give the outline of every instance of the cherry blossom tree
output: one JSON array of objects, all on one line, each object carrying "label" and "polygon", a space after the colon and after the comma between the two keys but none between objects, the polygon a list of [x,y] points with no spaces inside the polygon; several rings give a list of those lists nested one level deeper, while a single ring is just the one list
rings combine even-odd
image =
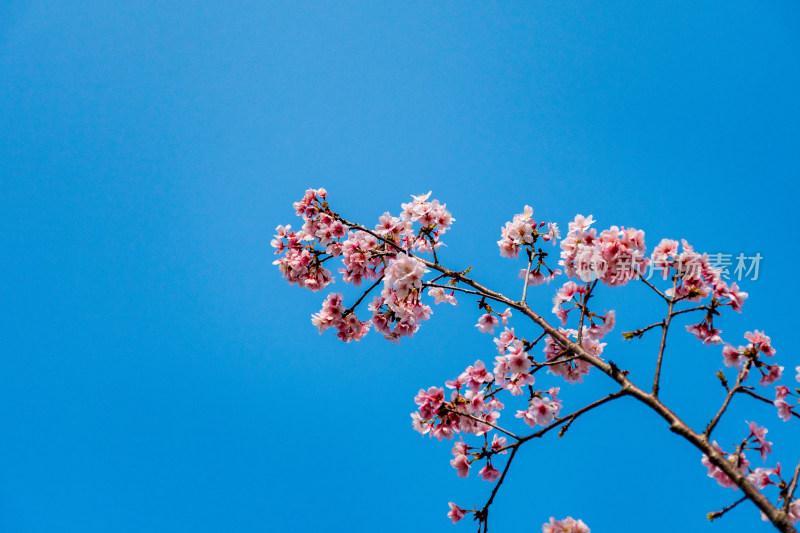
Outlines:
[{"label": "cherry blossom tree", "polygon": [[[478,360],[442,385],[421,389],[414,399],[418,409],[411,415],[413,428],[421,434],[454,441],[450,463],[459,477],[468,477],[475,468],[479,477],[493,485],[486,503],[471,508],[450,502],[448,516],[455,523],[471,515],[484,533],[488,531],[490,509],[520,448],[554,431],[562,436],[579,417],[624,397],[634,398],[663,419],[670,430],[699,450],[699,462],[720,486],[741,492],[741,497],[707,517],[715,520],[747,499],[781,532],[794,532],[800,517],[800,499],[795,497],[800,467],[754,466],[756,460],[768,466],[773,443],[767,440],[768,430],[755,421],[743,421],[740,442],[722,446],[711,437],[736,395],[773,405],[782,422],[796,423],[800,390],[780,383],[785,368],[774,362],[776,353],[769,336],[759,330],[744,332],[744,340],[729,344],[713,321],[724,312],[741,312],[748,295],[734,283],[728,284],[706,255],[695,251],[688,242],[664,239],[648,254],[643,230],[613,226],[598,232],[593,217],[577,215],[563,237],[556,223],[536,221],[528,205],[501,228],[498,243],[500,257],[522,261],[519,299],[505,295],[470,278],[470,268],[458,270],[447,267],[437,256],[443,237],[455,220],[444,204],[424,194],[401,206],[399,217],[386,212],[373,227],[352,222],[330,209],[325,189],[310,189],[293,207],[304,223],[298,231],[279,225],[272,244],[279,258],[274,263],[288,282],[313,291],[323,290],[335,280],[330,260],[342,260],[338,271],[345,283],[366,287],[360,297],[348,307],[340,293],[330,293],[310,320],[320,333],[332,328],[343,342],[358,341],[372,329],[393,343],[414,335],[433,312],[430,304],[457,305],[459,299],[472,299],[480,311],[475,328],[494,337],[495,361]],[[725,393],[720,405],[706,427],[692,428],[659,397],[661,374],[666,359],[667,335],[680,314],[699,321],[684,328],[705,345],[719,345],[724,368],[716,375]],[[593,299],[598,284],[620,289],[630,283],[644,283],[664,307],[663,319],[621,334],[627,341],[661,333],[651,381],[637,383],[607,357],[604,339],[615,329],[615,310],[601,312]],[[571,387],[595,370],[614,382],[616,391],[565,413],[561,387],[537,388],[536,373],[550,372]],[[528,307],[528,290],[551,290],[560,284],[554,293],[552,315]],[[543,533],[591,531],[583,521],[568,516],[542,525]],[[535,338],[522,338],[513,327],[516,320],[532,322],[541,333]],[[522,419],[514,426],[499,422],[508,401],[520,403],[512,418]],[[800,365],[788,380],[800,380]],[[767,496],[766,488],[777,487],[777,496]],[[359,308],[370,295],[365,313]]]}]

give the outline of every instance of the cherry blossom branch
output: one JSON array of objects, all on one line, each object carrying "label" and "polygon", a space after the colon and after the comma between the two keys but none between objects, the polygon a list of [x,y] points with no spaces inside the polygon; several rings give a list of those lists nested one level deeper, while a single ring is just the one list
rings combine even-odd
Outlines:
[{"label": "cherry blossom branch", "polygon": [[[483,296],[503,303],[525,315],[538,325],[560,345],[608,376],[619,384],[626,393],[650,408],[668,423],[671,431],[682,437],[706,455],[711,463],[722,471],[759,509],[782,533],[797,533],[786,513],[774,506],[765,495],[761,492],[709,442],[707,435],[699,434],[693,430],[655,396],[647,393],[632,383],[627,376],[629,372],[621,370],[611,361],[607,362],[589,353],[582,347],[568,338],[522,301],[515,301],[467,277],[466,273],[453,271],[439,264],[417,257],[424,265],[472,288]],[[361,226],[339,219],[342,223],[369,233],[403,253],[412,254]],[[661,296],[666,302],[670,299],[641,276],[642,281]]]}]

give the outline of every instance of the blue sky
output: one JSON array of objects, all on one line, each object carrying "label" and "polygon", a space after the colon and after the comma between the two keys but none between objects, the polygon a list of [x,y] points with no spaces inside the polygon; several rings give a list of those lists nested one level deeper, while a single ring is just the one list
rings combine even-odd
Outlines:
[{"label": "blue sky", "polygon": [[[727,314],[721,322],[726,338],[738,343],[746,330],[766,329],[787,372],[797,364],[792,288],[799,257],[794,239],[800,154],[800,8],[792,2],[402,2],[83,3],[9,2],[0,5],[0,211],[3,264],[0,376],[0,527],[5,531],[472,531],[472,524],[448,525],[447,502],[481,506],[491,487],[480,479],[459,480],[449,464],[449,446],[414,434],[409,419],[416,390],[450,380],[477,358],[493,359],[494,343],[472,327],[480,312],[463,298],[458,309],[440,307],[416,336],[395,347],[373,333],[358,344],[342,345],[330,334],[319,336],[308,320],[324,298],[286,285],[273,265],[269,241],[277,224],[297,223],[290,206],[309,187],[325,186],[335,210],[369,225],[416,194],[432,191],[457,218],[440,258],[457,269],[473,265],[476,279],[510,293],[518,292],[517,263],[499,257],[496,244],[502,224],[529,203],[539,218],[565,225],[576,213],[593,214],[601,229],[614,224],[643,228],[650,248],[663,237],[686,238],[701,251],[763,255],[759,279],[740,284],[751,294],[743,315]],[[706,477],[697,452],[671,434],[660,420],[629,400],[577,421],[563,439],[548,438],[523,448],[493,510],[493,531],[536,531],[552,515],[582,517],[595,533],[607,531],[769,531],[748,503],[713,525],[703,517],[738,497]],[[713,374],[721,364],[720,350],[697,343],[681,325],[672,331],[661,396],[696,426],[706,423],[723,396]],[[774,408],[737,399],[716,435],[725,446],[744,437],[746,419],[765,424],[784,469],[797,462],[799,430],[778,420]],[[598,304],[617,309],[618,333],[659,320],[660,307],[640,286],[599,292]],[[650,381],[656,338],[610,343],[607,355],[639,380]],[[561,388],[566,410],[612,390],[608,381],[593,373],[584,386]],[[530,296],[546,313],[552,294],[541,288]]]}]

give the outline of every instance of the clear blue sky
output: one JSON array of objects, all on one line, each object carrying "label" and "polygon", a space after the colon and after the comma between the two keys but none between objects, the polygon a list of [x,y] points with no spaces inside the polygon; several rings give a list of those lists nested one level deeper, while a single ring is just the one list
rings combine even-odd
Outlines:
[{"label": "clear blue sky", "polygon": [[[576,213],[593,214],[602,228],[614,224],[643,228],[650,248],[663,237],[686,238],[702,251],[763,255],[759,280],[741,283],[750,296],[743,315],[728,314],[721,322],[726,338],[737,343],[745,330],[766,329],[787,371],[798,364],[793,288],[799,256],[795,242],[800,165],[800,6],[791,2],[240,2],[83,2],[5,1],[0,6],[0,236],[2,251],[0,389],[0,530],[12,532],[473,531],[472,524],[449,525],[446,502],[481,506],[492,486],[474,476],[462,481],[450,466],[449,445],[419,437],[409,426],[415,391],[451,379],[477,358],[493,359],[492,339],[472,327],[480,313],[464,299],[458,309],[437,307],[432,321],[398,348],[372,333],[359,344],[342,345],[330,334],[319,336],[308,320],[323,298],[283,283],[268,245],[276,224],[297,223],[290,206],[309,186],[325,186],[337,211],[369,224],[413,195],[431,190],[457,217],[441,258],[454,267],[475,266],[474,277],[503,290],[518,290],[517,264],[499,257],[496,244],[501,225],[528,202],[540,218],[566,224]],[[707,478],[698,453],[669,432],[662,421],[628,401],[579,420],[562,440],[552,438],[524,447],[493,512],[493,531],[537,531],[550,515],[582,517],[595,533],[639,531],[769,532],[749,503],[713,525],[703,517],[738,497]],[[723,395],[712,374],[721,364],[720,349],[703,347],[679,326],[671,335],[662,395],[694,424],[707,422]],[[788,468],[798,460],[800,432],[779,420],[774,408],[737,399],[716,437],[726,445],[743,438],[745,418],[768,426],[776,458]],[[657,302],[635,287],[601,291],[598,303],[618,310],[618,333],[659,319]],[[637,379],[650,380],[655,338],[632,344],[613,341],[605,353]],[[611,389],[608,381],[594,373],[584,386],[561,389],[567,411]],[[531,296],[547,312],[551,293],[542,288]]]}]

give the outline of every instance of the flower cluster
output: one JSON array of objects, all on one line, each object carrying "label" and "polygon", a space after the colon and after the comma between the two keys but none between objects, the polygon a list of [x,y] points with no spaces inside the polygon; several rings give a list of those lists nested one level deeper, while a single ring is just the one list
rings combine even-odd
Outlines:
[{"label": "flower cluster", "polygon": [[420,301],[421,291],[421,275],[427,270],[421,269],[421,264],[415,259],[405,256],[397,261],[390,261],[390,265],[386,270],[385,285],[381,295],[375,298],[368,308],[373,313],[372,322],[376,330],[384,335],[386,339],[396,341],[405,336],[411,337],[419,328],[421,322],[430,318],[432,311],[430,307]]},{"label": "flower cluster", "polygon": [[282,274],[290,284],[297,284],[302,288],[306,288],[315,292],[325,288],[332,280],[331,272],[322,266],[319,252],[305,241],[314,239],[303,231],[297,232],[291,231],[291,226],[278,226],[276,236],[270,243],[276,250],[276,254],[284,253],[283,257],[274,261]]},{"label": "flower cluster", "polygon": [[[322,263],[334,257],[341,257],[343,265],[339,270],[345,282],[359,287],[364,280],[384,279],[384,286],[380,296],[374,298],[368,308],[372,315],[369,321],[358,321],[352,309],[344,311],[341,294],[330,294],[320,312],[312,315],[312,322],[321,332],[332,327],[336,329],[338,337],[347,342],[363,338],[371,325],[388,339],[395,341],[404,336],[412,336],[418,329],[421,322],[428,319],[432,313],[431,308],[421,302],[424,274],[428,272],[423,263],[411,254],[411,250],[430,251],[441,245],[439,239],[450,227],[454,220],[444,205],[435,200],[428,201],[430,194],[412,197],[412,202],[403,204],[400,218],[384,212],[373,232],[365,228],[349,231],[343,220],[330,210],[325,189],[308,189],[303,198],[293,204],[296,214],[303,219],[303,228],[295,233],[290,226],[279,226],[271,244],[282,257],[273,262],[289,282],[314,291],[321,290],[334,281],[332,274]],[[437,303],[444,301],[455,304],[455,297],[438,288],[430,293]],[[415,235],[414,228],[416,222],[421,226]]]},{"label": "flower cluster", "polygon": [[751,341],[745,346],[739,346],[737,348],[727,343],[723,349],[723,363],[727,366],[731,367],[742,368],[744,362],[750,360],[756,367],[762,375],[759,383],[763,386],[767,386],[772,384],[778,380],[782,375],[783,367],[776,364],[769,364],[765,363],[758,358],[761,353],[771,358],[776,352],[775,348],[771,346],[771,339],[762,332],[756,330],[753,332],[748,332],[744,335],[746,340]]},{"label": "flower cluster", "polygon": [[464,478],[468,477],[472,462],[479,460],[483,456],[487,457],[486,463],[479,472],[480,477],[487,481],[492,482],[496,481],[501,475],[500,471],[492,466],[490,454],[506,454],[507,438],[498,436],[496,433],[488,450],[485,446],[481,449],[468,446],[465,442],[461,441],[455,443],[452,449],[452,454],[454,457],[450,462],[451,466],[456,470],[458,476]]},{"label": "flower cluster", "polygon": [[576,520],[569,516],[561,520],[557,520],[553,517],[551,517],[549,522],[542,525],[542,533],[591,533],[589,527],[581,520]]},{"label": "flower cluster", "polygon": [[772,450],[772,442],[766,441],[766,433],[769,431],[764,427],[760,427],[754,422],[747,422],[750,432],[748,439],[752,439],[753,443],[759,445],[753,448],[760,452],[762,461],[766,461],[766,457]]},{"label": "flower cluster", "polygon": [[496,385],[507,390],[513,395],[517,396],[522,394],[523,387],[533,385],[535,381],[534,376],[530,373],[532,361],[523,341],[515,336],[513,328],[507,328],[493,341],[497,344],[500,355],[495,358],[494,372]]},{"label": "flower cluster", "polygon": [[356,286],[360,286],[363,280],[373,280],[377,278],[384,262],[380,253],[385,246],[374,236],[363,231],[350,232],[347,238],[341,245],[341,254],[344,267],[339,269],[345,283],[351,283]]},{"label": "flower cluster", "polygon": [[[531,428],[542,427],[541,434],[563,424],[562,433],[582,410],[559,420],[562,404],[559,387],[535,391],[535,372],[546,366],[549,372],[573,384],[581,383],[605,348],[604,338],[616,325],[613,309],[602,315],[589,310],[588,303],[599,281],[610,287],[623,286],[652,267],[661,270],[663,279],[671,279],[672,288],[663,292],[646,283],[669,302],[670,316],[695,311],[705,312],[704,319],[685,328],[705,344],[723,344],[720,330],[712,322],[724,305],[740,313],[747,296],[735,283],[727,284],[706,254],[699,254],[685,241],[663,239],[648,257],[642,230],[613,226],[598,233],[592,217],[576,216],[561,244],[559,265],[570,279],[555,292],[552,311],[561,322],[560,335],[544,333],[532,343],[518,336],[509,325],[511,307],[501,313],[493,310],[486,300],[503,302],[541,322],[525,304],[528,286],[549,283],[563,271],[545,265],[547,254],[536,243],[557,242],[561,235],[555,223],[535,222],[530,205],[503,226],[498,244],[501,256],[517,259],[521,249],[527,253],[528,267],[518,274],[526,280],[521,302],[500,296],[467,279],[470,290],[458,286],[468,271],[454,272],[441,267],[436,252],[454,220],[444,205],[424,194],[403,205],[398,217],[386,211],[373,229],[348,222],[330,210],[325,189],[309,189],[293,207],[304,223],[296,233],[288,226],[279,226],[271,243],[279,257],[274,263],[288,282],[317,292],[335,281],[325,262],[339,257],[344,282],[356,286],[371,282],[360,298],[347,309],[340,293],[330,293],[311,320],[321,333],[331,327],[344,342],[362,339],[372,326],[389,341],[413,336],[433,312],[422,300],[425,287],[434,302],[456,305],[455,290],[481,296],[478,307],[483,313],[474,326],[481,332],[494,335],[497,328],[504,328],[494,339],[498,352],[491,370],[480,359],[442,387],[422,388],[414,399],[418,409],[411,414],[414,430],[440,440],[466,434],[481,437],[482,445],[470,446],[462,439],[453,444],[451,466],[465,479],[474,466],[483,480],[502,483],[503,474],[491,462],[526,442],[531,436],[519,437],[497,425],[504,406],[499,397],[504,390],[515,396],[525,395],[527,405],[514,415]],[[743,385],[749,371],[759,370],[761,386],[774,385],[782,376],[784,367],[761,360],[776,355],[770,338],[759,330],[745,333],[746,345],[735,346],[725,343],[722,350],[724,365],[740,369],[735,392],[745,392],[761,400],[769,401]],[[783,501],[790,500],[780,466],[751,468],[745,452],[758,451],[764,464],[772,449],[767,429],[748,421],[749,435],[729,454],[714,441],[713,446],[734,468],[760,489],[773,485],[780,488]],[[800,390],[776,385],[774,405],[784,422],[795,416]],[[582,520],[552,518],[542,528],[543,533],[591,533]],[[725,487],[737,488],[737,484],[704,454],[701,461],[709,476]],[[455,524],[470,512],[484,524],[488,516],[485,511],[463,509],[451,502],[447,515]],[[354,311],[374,288],[381,292],[368,305],[370,319],[362,322]],[[623,335],[628,340],[660,325],[666,335],[669,319]],[[788,517],[794,522],[800,521],[800,499],[788,502]],[[673,311],[673,306],[681,301],[706,302],[695,308]],[[544,362],[535,361],[532,348],[543,338]],[[581,317],[573,329],[565,329],[571,312]],[[441,275],[426,283],[424,278],[432,269]],[[432,261],[421,260],[416,253],[433,253]],[[575,340],[582,351],[563,339]],[[511,446],[502,434],[516,440]],[[719,374],[724,386],[728,387],[724,374]],[[653,390],[658,388],[658,372]]]},{"label": "flower cluster", "polygon": [[[552,337],[548,336],[545,340],[544,354],[546,359],[550,364],[547,372],[563,377],[568,382],[572,384],[583,382],[583,376],[587,375],[591,368],[591,364],[583,359],[569,357],[570,352],[557,343]],[[603,348],[607,345],[598,341],[613,325],[613,312],[609,312],[606,318],[610,325],[608,328],[595,326],[589,327],[584,326],[580,345],[590,354],[598,358],[602,359]],[[558,328],[565,337],[577,339],[578,330]],[[564,358],[564,362],[558,363],[557,360]]]},{"label": "flower cluster", "polygon": [[788,422],[794,413],[793,408],[799,406],[800,402],[795,402],[795,405],[790,404],[787,400],[790,396],[796,396],[791,393],[788,387],[782,385],[780,386],[776,386],[776,397],[773,403],[778,410],[778,415],[784,422]]},{"label": "flower cluster", "polygon": [[343,296],[338,293],[330,293],[323,303],[322,308],[319,313],[312,315],[312,324],[318,327],[320,334],[325,330],[333,326],[337,331],[337,337],[343,341],[348,342],[355,340],[357,341],[364,337],[369,331],[369,322],[365,321],[360,321],[352,312],[345,314],[347,312],[342,305]]},{"label": "flower cluster", "polygon": [[653,251],[652,258],[654,268],[660,269],[665,280],[671,273],[679,283],[675,289],[667,289],[666,296],[683,299],[692,302],[698,302],[712,295],[715,305],[730,305],[736,312],[741,312],[742,305],[748,296],[746,292],[741,291],[736,283],[729,285],[723,280],[721,270],[713,267],[710,263],[708,255],[695,252],[692,246],[685,240],[681,241],[683,250],[678,254],[679,244],[676,240],[663,239]]},{"label": "flower cluster", "polygon": [[569,232],[561,242],[561,259],[559,263],[564,269],[567,276],[586,281],[597,279],[609,286],[621,286],[638,276],[640,272],[644,272],[650,261],[645,255],[644,232],[636,229],[613,226],[597,235],[596,229],[590,227],[594,222],[592,216],[586,217],[578,214],[574,221],[569,223]]},{"label": "flower cluster", "polygon": [[501,238],[497,243],[499,247],[501,256],[516,259],[522,247],[532,247],[540,237],[543,241],[553,241],[554,246],[561,233],[555,223],[536,222],[533,218],[533,210],[530,206],[526,205],[523,212],[515,215],[511,221],[505,223],[505,227],[501,228]]},{"label": "flower cluster", "polygon": [[499,417],[504,406],[496,397],[486,397],[484,387],[492,384],[494,377],[486,368],[482,361],[476,361],[475,365],[470,366],[454,380],[446,382],[446,386],[452,390],[449,401],[445,401],[443,388],[431,387],[426,391],[421,389],[415,398],[415,403],[419,406],[418,411],[412,414],[413,427],[422,434],[429,434],[433,437],[450,439],[457,433],[483,435],[489,432]]},{"label": "flower cluster", "polygon": [[439,247],[441,243],[439,242],[440,236],[444,234],[455,220],[446,209],[446,204],[441,204],[436,200],[428,201],[431,192],[418,196],[412,196],[412,202],[400,204],[403,210],[400,217],[401,221],[410,229],[412,222],[417,222],[422,226],[415,238],[411,232],[404,232],[406,248],[426,252]]},{"label": "flower cluster", "polygon": [[528,409],[523,411],[517,411],[516,418],[522,418],[525,423],[531,427],[535,427],[536,425],[547,426],[557,418],[562,407],[561,401],[556,398],[560,390],[557,386],[546,391],[547,396],[539,392],[530,400]]}]

